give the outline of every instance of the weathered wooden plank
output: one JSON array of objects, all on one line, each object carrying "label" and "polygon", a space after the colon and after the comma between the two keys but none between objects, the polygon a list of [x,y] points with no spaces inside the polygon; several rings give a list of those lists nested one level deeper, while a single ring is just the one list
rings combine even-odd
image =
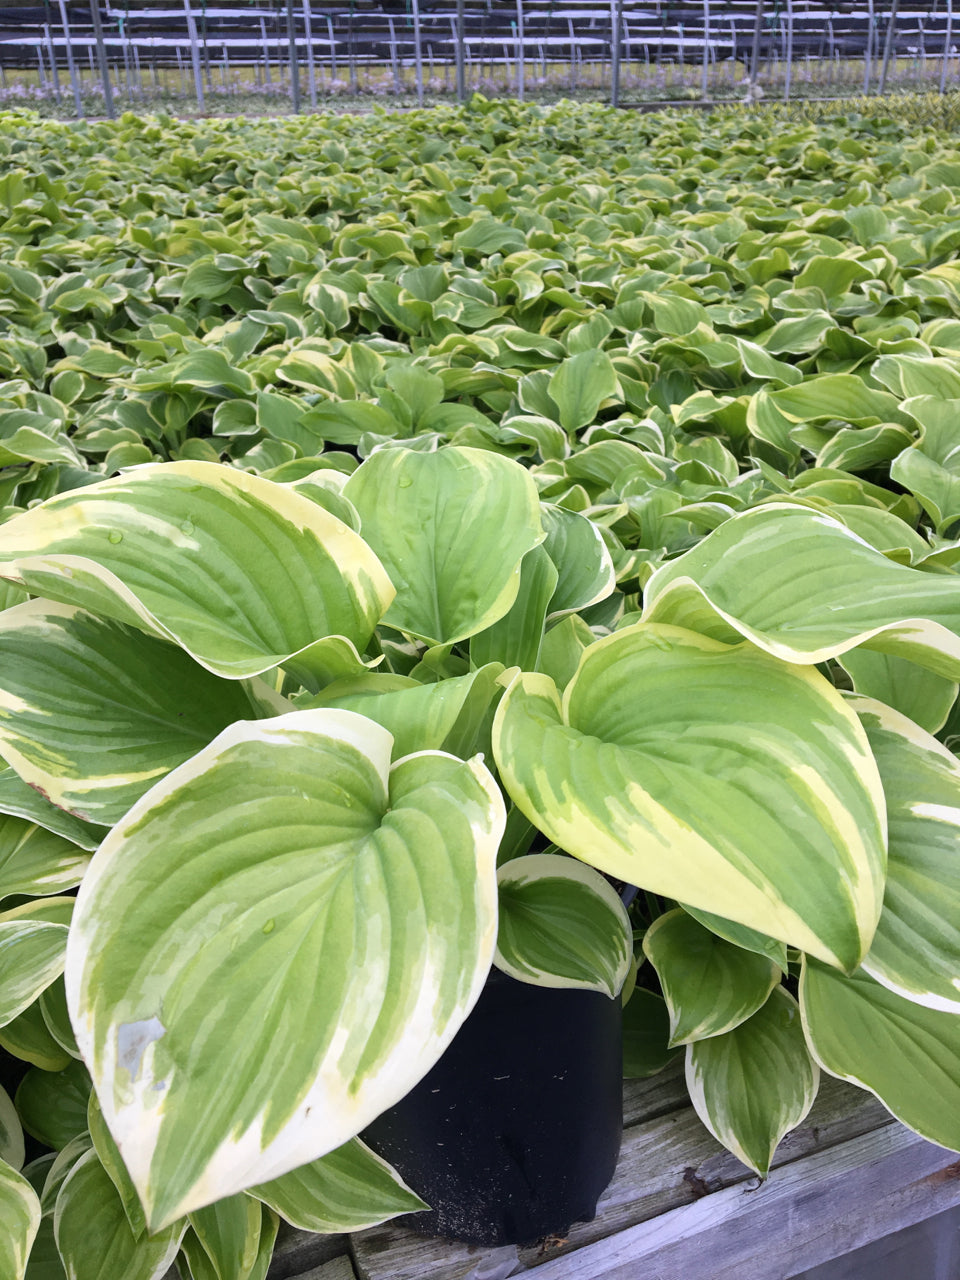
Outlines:
[{"label": "weathered wooden plank", "polygon": [[650,1078],[625,1081],[623,1093],[624,1125],[628,1127],[688,1106],[689,1100],[684,1077],[683,1059],[682,1055],[656,1076]]},{"label": "weathered wooden plank", "polygon": [[932,1145],[897,1123],[776,1169],[763,1184],[755,1177],[538,1267],[536,1280],[633,1280],[648,1273],[660,1280],[781,1280],[960,1203],[960,1162],[956,1154]]},{"label": "weathered wooden plank", "polygon": [[350,1257],[342,1255],[317,1267],[302,1275],[297,1277],[297,1280],[356,1280],[356,1275]]},{"label": "weathered wooden plank", "polygon": [[323,1235],[297,1230],[281,1221],[275,1253],[266,1280],[297,1280],[308,1275],[312,1278],[313,1270],[334,1259],[349,1255],[349,1235]]},{"label": "weathered wooden plank", "polygon": [[[573,1225],[565,1240],[519,1250],[519,1257],[524,1266],[536,1266],[564,1254],[572,1254],[599,1240],[751,1177],[750,1171],[712,1139],[689,1106],[625,1130],[623,1146],[615,1177],[601,1200],[595,1220]],[[421,1237],[394,1222],[353,1236],[354,1259],[361,1280],[461,1280],[488,1258],[490,1250]],[[805,1123],[788,1137],[778,1150],[774,1165],[782,1165],[892,1122],[888,1114],[871,1095],[825,1076],[816,1103]]]}]

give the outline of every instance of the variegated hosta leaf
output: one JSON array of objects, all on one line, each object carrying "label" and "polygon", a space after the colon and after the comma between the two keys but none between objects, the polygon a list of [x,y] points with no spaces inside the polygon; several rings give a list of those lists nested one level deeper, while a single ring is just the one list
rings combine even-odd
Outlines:
[{"label": "variegated hosta leaf", "polygon": [[643,938],[643,951],[657,972],[670,1015],[670,1045],[678,1045],[722,1034],[742,1023],[764,1004],[780,977],[780,970],[771,960],[725,941],[682,910],[676,909],[666,913],[653,922]]},{"label": "variegated hosta leaf", "polygon": [[754,952],[769,959],[786,975],[788,969],[788,958],[786,945],[764,934],[741,925],[710,912],[695,908],[686,903],[681,903],[683,910],[706,928],[739,948]]},{"label": "variegated hosta leaf", "polygon": [[775,987],[765,1004],[743,1023],[725,1034],[689,1044],[686,1051],[686,1079],[690,1097],[698,1116],[718,1141],[761,1176],[768,1172],[774,1152],[782,1137],[804,1119],[813,1104],[819,1084],[819,1071],[806,1046],[797,1001],[782,987]]},{"label": "variegated hosta leaf", "polygon": [[90,1078],[83,1063],[69,1058],[67,1064],[62,1070],[52,1071],[34,1066],[24,1076],[16,1092],[15,1101],[25,1130],[49,1147],[60,1150],[76,1136],[86,1132]]},{"label": "variegated hosta leaf", "polygon": [[312,1232],[335,1233],[362,1230],[406,1213],[430,1208],[406,1184],[391,1166],[356,1137],[323,1157],[293,1170],[274,1180],[250,1188],[247,1194],[266,1203],[294,1227]]},{"label": "variegated hosta leaf", "polygon": [[286,1172],[339,1146],[405,1093],[435,1063],[478,997],[494,953],[496,918],[495,856],[505,819],[499,791],[483,765],[433,751],[412,755],[389,768],[392,737],[372,721],[347,710],[306,710],[262,722],[235,725],[146,794],[101,844],[80,895],[68,946],[66,979],[71,1018],[109,1126],[155,1228],[210,1202]]},{"label": "variegated hosta leaf", "polygon": [[780,662],[749,644],[729,646],[681,629],[638,623],[588,647],[562,701],[550,679],[529,673],[519,676],[502,699],[494,724],[494,752],[503,782],[516,805],[560,847],[614,877],[714,913],[853,970],[867,950],[879,915],[885,863],[884,801],[879,778],[861,725],[840,696],[817,671]]},{"label": "variegated hosta leaf", "polygon": [[90,861],[91,854],[62,836],[17,816],[0,814],[0,899],[15,894],[53,894],[79,884]]},{"label": "variegated hosta leaf", "polygon": [[855,692],[885,704],[908,718],[931,734],[938,732],[943,727],[956,700],[959,687],[957,683],[905,659],[874,651],[864,647],[858,647],[843,654],[839,662],[852,678]]},{"label": "variegated hosta leaf", "polygon": [[93,1145],[89,1133],[85,1132],[74,1137],[56,1153],[52,1162],[48,1166],[41,1190],[41,1210],[45,1217],[53,1214],[61,1186],[79,1159],[89,1151]]},{"label": "variegated hosta leaf", "polygon": [[52,1040],[70,1057],[79,1059],[80,1055],[70,1021],[66,1004],[65,984],[62,975],[44,991],[39,998],[38,1004],[42,1020]]},{"label": "variegated hosta leaf", "polygon": [[663,998],[654,992],[637,987],[627,1002],[623,1012],[623,1057],[625,1078],[646,1078],[663,1070],[671,1059],[681,1052],[679,1048],[671,1049],[669,1042],[669,1015]]},{"label": "variegated hosta leaf", "polygon": [[25,1156],[25,1146],[23,1130],[13,1101],[5,1090],[0,1086],[0,1161],[18,1170],[22,1168]]},{"label": "variegated hosta leaf", "polygon": [[924,1137],[947,1148],[960,1151],[960,1015],[928,1008],[906,999],[877,982],[861,969],[846,977],[805,956],[800,985],[800,999],[804,1028],[812,1054],[826,1071],[873,1092],[895,1117]]},{"label": "variegated hosta leaf", "polygon": [[499,663],[506,667],[516,666],[522,669],[536,669],[540,655],[549,604],[558,583],[557,569],[544,547],[540,545],[528,552],[521,565],[519,590],[513,604],[504,616],[471,638],[470,647],[471,661],[476,664]]},{"label": "variegated hosta leaf", "polygon": [[888,865],[883,907],[873,942],[862,968],[880,983],[910,1000],[934,1009],[960,1014],[960,761],[933,737],[890,708],[866,698],[851,695],[849,702],[861,720],[880,772],[886,800],[889,835]]},{"label": "variegated hosta leaf", "polygon": [[238,720],[273,716],[290,707],[261,680],[225,680],[204,669],[176,646],[132,628],[65,605],[35,600],[0,614],[0,749],[23,779],[56,804],[84,819],[110,826],[158,779],[196,753],[228,725]]},{"label": "variegated hosta leaf", "polygon": [[543,546],[558,571],[558,581],[549,603],[547,617],[551,620],[588,607],[606,598],[616,587],[616,574],[611,557],[598,527],[582,515],[544,502],[541,506],[541,515],[546,536]]},{"label": "variegated hosta leaf", "polygon": [[[84,822],[53,804],[19,776],[13,768],[0,769],[0,814],[13,815],[24,819],[60,836],[85,851],[93,852],[107,832],[104,827]],[[62,713],[63,708],[58,708],[58,715]]]},{"label": "variegated hosta leaf", "polygon": [[455,643],[481,631],[506,614],[518,594],[522,557],[544,539],[536,486],[530,473],[518,463],[491,452],[448,446],[430,454],[397,447],[373,453],[349,479],[343,492],[360,513],[363,537],[381,559],[398,594],[383,619],[387,624],[433,645]]},{"label": "variegated hosta leaf", "polygon": [[42,1073],[60,1072],[71,1064],[71,1056],[52,1036],[46,1025],[39,1003],[34,1003],[0,1030],[0,1046],[17,1058],[39,1067]]},{"label": "variegated hosta leaf", "polygon": [[768,652],[789,662],[818,663],[860,645],[909,659],[952,680],[960,679],[960,580],[952,575],[937,575],[892,562],[830,516],[802,507],[777,503],[753,508],[726,521],[688,552],[658,569],[645,588],[645,621],[680,625],[714,638],[732,642],[742,635]]},{"label": "variegated hosta leaf", "polygon": [[30,1251],[40,1225],[41,1215],[38,1196],[27,1180],[6,1162],[0,1159],[0,1274],[7,1280],[23,1280]]},{"label": "variegated hosta leaf", "polygon": [[354,681],[340,681],[326,688],[309,703],[311,707],[335,707],[358,712],[386,728],[394,737],[393,756],[395,760],[417,751],[441,749],[465,758],[475,754],[478,733],[499,687],[497,681],[503,670],[499,664],[490,664],[468,674],[425,684],[407,678],[371,673]]},{"label": "variegated hosta leaf", "polygon": [[26,1009],[63,971],[68,930],[67,925],[34,919],[5,920],[0,916],[0,1025],[6,1025]]},{"label": "variegated hosta leaf", "polygon": [[262,1218],[262,1211],[259,1202],[239,1193],[188,1214],[189,1223],[219,1280],[246,1280],[258,1258]]},{"label": "variegated hosta leaf", "polygon": [[543,853],[514,858],[501,866],[498,872],[500,915],[495,965],[518,981],[545,987],[597,990],[612,998],[620,994],[632,961],[632,925],[618,893],[598,872],[576,860],[556,854]]},{"label": "variegated hosta leaf", "polygon": [[113,1183],[124,1209],[131,1230],[138,1239],[146,1230],[146,1218],[135,1189],[105,1121],[95,1091],[90,1091],[87,1108],[87,1120],[89,1135],[101,1163]]},{"label": "variegated hosta leaf", "polygon": [[[181,1252],[178,1258],[178,1269],[184,1280],[265,1280],[272,1258],[280,1219],[267,1205],[257,1205],[256,1248],[250,1267],[229,1269],[229,1259],[225,1268],[214,1261],[194,1227],[188,1227],[181,1241]],[[231,1197],[231,1202],[244,1197]]]},{"label": "variegated hosta leaf", "polygon": [[90,1150],[78,1160],[61,1187],[56,1204],[54,1227],[56,1242],[70,1280],[160,1280],[174,1260],[186,1225],[185,1220],[171,1225],[150,1236],[135,1237],[131,1230],[118,1195],[95,1151]]},{"label": "variegated hosta leaf", "polygon": [[36,595],[74,605],[173,641],[209,670],[227,678],[243,679],[295,659],[298,665],[310,667],[310,645],[327,636],[343,636],[362,650],[394,593],[381,563],[358,535],[305,496],[267,479],[214,463],[182,461],[140,467],[98,483],[61,494],[5,524],[0,554],[0,573]]}]

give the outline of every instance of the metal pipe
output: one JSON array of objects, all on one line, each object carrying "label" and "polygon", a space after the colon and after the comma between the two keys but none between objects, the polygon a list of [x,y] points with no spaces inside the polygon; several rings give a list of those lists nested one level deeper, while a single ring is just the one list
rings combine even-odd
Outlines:
[{"label": "metal pipe", "polygon": [[81,90],[73,55],[69,23],[65,0],[59,0],[59,6],[61,18],[61,23],[64,33],[67,64],[72,87],[77,117],[82,119],[84,115]]},{"label": "metal pipe", "polygon": [[703,51],[701,75],[701,98],[705,100],[708,95],[708,84],[710,41],[710,7],[709,0],[703,0]]},{"label": "metal pipe", "polygon": [[420,13],[418,0],[412,0],[412,13],[414,32],[415,69],[418,106],[422,107],[424,103],[423,72]]},{"label": "metal pipe", "polygon": [[899,0],[892,0],[885,36],[883,59],[879,88],[879,93],[884,95],[889,65],[893,46],[894,33]]},{"label": "metal pipe", "polygon": [[458,102],[463,103],[466,98],[465,53],[465,7],[464,0],[457,0],[456,7],[456,44],[455,48],[456,64],[456,93]]},{"label": "metal pipe", "polygon": [[287,0],[286,13],[286,20],[289,56],[289,66],[293,112],[299,115],[301,108],[301,102],[299,70],[294,9],[294,0]]},{"label": "metal pipe", "polygon": [[191,48],[191,59],[193,71],[195,88],[198,106],[201,112],[205,111],[205,101],[200,54],[197,38],[196,25],[190,5],[190,0],[183,0],[186,19]]},{"label": "metal pipe", "polygon": [[874,0],[867,0],[868,6],[868,25],[867,38],[865,43],[864,60],[863,95],[869,94],[872,66],[872,48],[874,35],[875,19]]},{"label": "metal pipe", "polygon": [[786,16],[787,26],[785,60],[784,101],[789,101],[791,92],[792,74],[794,30],[794,17],[793,0],[786,0]]},{"label": "metal pipe", "polygon": [[61,93],[58,70],[56,60],[55,50],[50,30],[49,24],[44,24],[43,29],[47,43],[53,86],[56,100],[59,104],[61,100]]},{"label": "metal pipe", "polygon": [[308,88],[311,104],[311,108],[315,110],[317,106],[317,97],[315,63],[312,32],[312,16],[310,8],[310,0],[303,0],[303,15],[305,31],[308,77]]},{"label": "metal pipe", "polygon": [[755,86],[758,70],[763,18],[763,6],[764,0],[757,0],[752,49],[751,54],[749,78],[751,85]]},{"label": "metal pipe", "polygon": [[260,20],[261,36],[264,54],[264,72],[265,84],[270,85],[272,81],[267,37],[265,19],[261,17]]},{"label": "metal pipe", "polygon": [[945,92],[950,45],[952,37],[953,17],[953,9],[952,0],[947,0],[947,22],[944,43],[939,90],[942,95]]},{"label": "metal pipe", "polygon": [[111,119],[115,118],[115,108],[103,36],[103,32],[99,8],[99,0],[91,0],[90,10],[95,42],[97,63],[103,88],[106,115]]},{"label": "metal pipe", "polygon": [[612,0],[611,7],[612,38],[611,43],[611,107],[618,107],[620,98],[621,52],[622,24],[623,13],[622,8],[623,0]]}]

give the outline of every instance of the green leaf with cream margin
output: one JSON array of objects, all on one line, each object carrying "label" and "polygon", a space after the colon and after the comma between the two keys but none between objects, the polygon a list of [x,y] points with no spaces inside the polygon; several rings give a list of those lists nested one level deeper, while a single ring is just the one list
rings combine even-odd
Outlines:
[{"label": "green leaf with cream margin", "polygon": [[79,884],[90,862],[91,854],[51,831],[14,815],[0,814],[0,899],[13,894],[54,894]]},{"label": "green leaf with cream margin", "polygon": [[686,1081],[691,1101],[699,1117],[717,1140],[762,1177],[768,1173],[774,1152],[782,1137],[806,1117],[815,1099],[819,1083],[819,1070],[805,1043],[798,1004],[784,987],[776,987],[759,1010],[728,1033],[688,1045],[686,1052]]},{"label": "green leaf with cream margin", "polygon": [[862,727],[839,693],[814,669],[785,664],[749,644],[730,646],[679,628],[638,623],[589,646],[562,698],[548,676],[527,673],[517,676],[500,703],[494,724],[493,749],[505,788],[519,809],[561,848],[612,876],[755,929],[851,971],[869,948],[880,910],[886,858],[885,810],[880,780]]},{"label": "green leaf with cream margin", "polygon": [[670,1047],[722,1034],[741,1024],[764,1004],[780,977],[780,970],[772,960],[734,945],[715,934],[681,909],[674,909],[657,918],[643,936],[643,951],[658,974],[670,1017]]},{"label": "green leaf with cream margin", "polygon": [[495,965],[519,981],[542,987],[596,990],[614,999],[621,991],[632,963],[632,925],[618,893],[597,871],[570,857],[544,853],[515,858],[501,866],[498,872],[500,915]]},{"label": "green leaf with cream margin", "polygon": [[213,462],[174,462],[145,466],[53,498],[6,523],[0,550],[0,576],[25,587],[31,594],[74,605],[176,643],[211,672],[234,680],[257,675],[277,665],[311,669],[311,646],[333,635],[362,650],[395,593],[381,563],[359,535],[306,497],[286,486]]},{"label": "green leaf with cream margin", "polygon": [[291,707],[261,679],[224,680],[203,668],[177,646],[115,621],[101,619],[71,606],[36,599],[0,613],[0,750],[25,781],[72,815],[110,827],[155,781],[192,756],[235,720],[273,717]]},{"label": "green leaf with cream margin", "polygon": [[351,711],[321,709],[235,725],[143,796],[100,846],[81,889],[67,950],[66,985],[71,1018],[107,1122],[155,1230],[206,1203],[271,1179],[336,1149],[407,1092],[437,1060],[480,995],[497,941],[495,860],[506,817],[500,791],[479,759],[465,762],[440,752],[419,752],[390,765],[391,734]]},{"label": "green leaf with cream margin", "polygon": [[522,558],[545,539],[536,485],[530,473],[518,463],[489,451],[449,446],[429,454],[400,448],[377,451],[349,478],[343,492],[360,513],[363,536],[382,561],[398,594],[383,618],[386,624],[433,645],[456,643],[490,626],[508,612],[518,593]]},{"label": "green leaf with cream margin", "polygon": [[338,1233],[362,1230],[404,1214],[430,1208],[406,1184],[389,1164],[355,1137],[327,1155],[291,1171],[272,1181],[249,1188],[247,1194],[267,1204],[286,1221],[300,1230],[322,1233]]},{"label": "green leaf with cream margin", "polygon": [[646,587],[644,621],[683,626],[728,643],[744,637],[766,651],[791,663],[821,663],[859,645],[906,658],[952,680],[960,678],[960,579],[952,575],[936,575],[893,562],[832,517],[806,508],[777,503],[755,508],[727,520],[691,550],[657,570]]},{"label": "green leaf with cream margin", "polygon": [[38,1196],[26,1178],[5,1162],[0,1159],[0,1258],[0,1274],[7,1280],[23,1280],[30,1251],[40,1225],[41,1213]]},{"label": "green leaf with cream margin", "polygon": [[150,1236],[136,1237],[131,1229],[116,1189],[99,1161],[95,1150],[88,1150],[73,1166],[60,1188],[54,1213],[54,1232],[57,1246],[69,1280],[160,1280],[173,1262],[187,1224],[183,1221],[169,1226]]},{"label": "green leaf with cream margin", "polygon": [[880,983],[909,1000],[933,1009],[960,1014],[960,763],[955,755],[907,718],[876,701],[853,695],[847,700],[862,722],[880,773],[886,798],[889,838],[887,874],[882,912],[873,942],[862,968]]},{"label": "green leaf with cream margin", "polygon": [[842,975],[805,956],[800,980],[799,997],[805,1034],[812,1054],[827,1072],[871,1091],[897,1119],[930,1141],[953,1150],[960,1150],[960,1016],[932,1009],[906,999],[877,982],[861,969],[851,976]]}]

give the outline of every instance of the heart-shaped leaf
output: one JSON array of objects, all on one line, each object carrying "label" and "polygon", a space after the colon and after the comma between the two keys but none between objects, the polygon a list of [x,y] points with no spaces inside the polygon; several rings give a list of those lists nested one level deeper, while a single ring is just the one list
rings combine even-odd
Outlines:
[{"label": "heart-shaped leaf", "polygon": [[[92,1070],[103,1112],[155,1229],[211,1201],[287,1172],[340,1146],[407,1091],[436,1061],[479,996],[495,946],[495,857],[505,819],[499,792],[483,765],[432,751],[409,756],[390,769],[391,736],[371,720],[343,710],[305,710],[262,722],[236,724],[145,795],[100,846],[80,895],[68,945],[67,994],[78,1043]],[[208,998],[217,989],[215,1018]]]},{"label": "heart-shaped leaf", "polygon": [[232,468],[204,462],[177,462],[143,467],[56,497],[6,523],[0,554],[0,574],[36,594],[141,628],[180,646],[210,671],[235,680],[291,662],[310,668],[310,646],[327,636],[341,636],[362,649],[394,593],[380,562],[356,533],[295,490]]},{"label": "heart-shaped leaf", "polygon": [[867,950],[879,915],[885,860],[884,796],[864,732],[840,696],[818,672],[777,661],[748,643],[730,647],[682,629],[638,623],[588,647],[562,699],[548,677],[519,675],[502,700],[494,724],[494,752],[503,782],[516,805],[560,847],[615,877],[726,917],[852,970]]}]

